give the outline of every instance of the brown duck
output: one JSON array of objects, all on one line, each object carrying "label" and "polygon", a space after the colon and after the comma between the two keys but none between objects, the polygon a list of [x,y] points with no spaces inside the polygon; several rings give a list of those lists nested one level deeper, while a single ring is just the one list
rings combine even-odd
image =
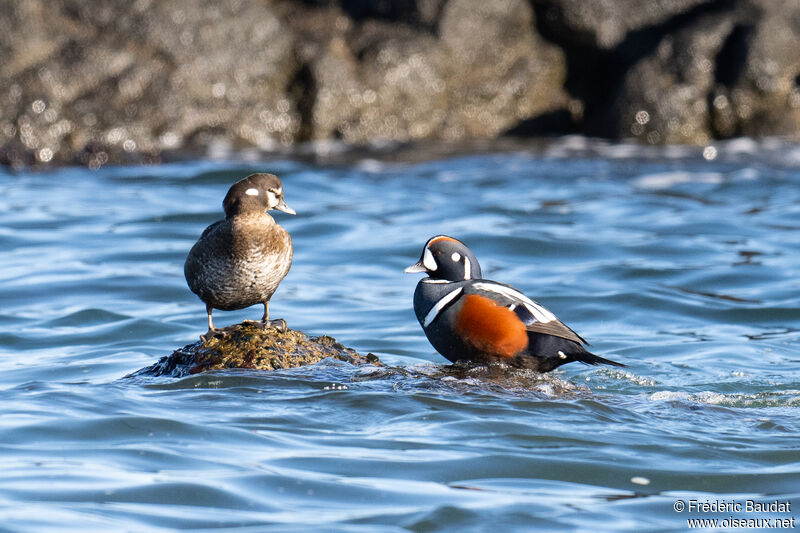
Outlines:
[{"label": "brown duck", "polygon": [[208,335],[216,331],[212,319],[212,309],[237,310],[261,303],[264,307],[262,324],[286,328],[284,319],[270,321],[268,304],[282,279],[286,276],[291,266],[293,254],[292,242],[288,232],[274,221],[267,211],[276,209],[292,215],[296,213],[284,202],[282,184],[278,177],[271,174],[259,173],[248,176],[231,186],[223,202],[225,218],[207,227],[188,254],[184,267],[184,274],[190,289],[205,303],[208,316]]}]

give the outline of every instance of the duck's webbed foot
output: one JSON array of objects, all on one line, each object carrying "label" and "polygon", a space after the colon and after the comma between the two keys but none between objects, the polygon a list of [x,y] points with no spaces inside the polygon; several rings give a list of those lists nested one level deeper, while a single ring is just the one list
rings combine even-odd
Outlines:
[{"label": "duck's webbed foot", "polygon": [[264,313],[261,320],[263,327],[274,327],[279,331],[284,332],[288,330],[288,327],[284,319],[280,319],[270,320],[269,315],[269,301],[263,302],[264,308]]},{"label": "duck's webbed foot", "polygon": [[281,332],[286,332],[288,329],[287,322],[281,318],[279,319],[270,320],[263,325],[275,328]]}]

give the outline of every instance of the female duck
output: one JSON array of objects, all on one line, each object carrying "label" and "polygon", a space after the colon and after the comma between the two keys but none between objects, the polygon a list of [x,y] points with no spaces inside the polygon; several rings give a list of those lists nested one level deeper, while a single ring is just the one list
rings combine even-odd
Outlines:
[{"label": "female duck", "polygon": [[266,211],[276,209],[292,215],[296,213],[284,201],[281,181],[273,174],[257,173],[242,179],[230,188],[223,202],[225,218],[207,227],[189,253],[184,266],[185,277],[191,290],[205,303],[208,316],[208,335],[216,331],[212,319],[212,309],[237,310],[261,303],[265,307],[261,323],[286,328],[284,319],[270,321],[268,304],[282,279],[286,276],[291,266],[293,253],[292,241],[287,231],[275,222]]}]

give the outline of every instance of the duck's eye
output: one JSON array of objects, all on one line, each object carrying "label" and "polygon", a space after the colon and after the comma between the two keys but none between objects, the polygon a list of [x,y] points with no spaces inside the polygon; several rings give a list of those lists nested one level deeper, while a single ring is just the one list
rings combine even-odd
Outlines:
[{"label": "duck's eye", "polygon": [[259,194],[259,190],[256,188],[250,188],[245,191],[246,196],[247,195],[252,196],[258,196]]},{"label": "duck's eye", "polygon": [[454,252],[451,256],[451,260],[454,262],[456,262],[460,261],[461,257],[461,256],[458,252]]}]

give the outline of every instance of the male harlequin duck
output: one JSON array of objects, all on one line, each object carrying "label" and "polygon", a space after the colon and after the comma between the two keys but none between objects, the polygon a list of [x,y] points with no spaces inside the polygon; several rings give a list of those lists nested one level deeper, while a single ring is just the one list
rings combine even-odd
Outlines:
[{"label": "male harlequin duck", "polygon": [[292,241],[287,231],[275,222],[266,211],[276,209],[292,215],[296,213],[284,201],[281,181],[273,174],[258,173],[249,176],[232,185],[223,201],[225,218],[207,227],[189,253],[184,266],[185,277],[191,290],[205,303],[208,316],[208,335],[216,331],[212,319],[212,309],[237,310],[260,303],[264,305],[263,324],[286,328],[286,323],[281,319],[270,321],[268,305],[273,294],[290,269],[293,255]]},{"label": "male harlequin duck", "polygon": [[425,272],[429,276],[419,281],[414,294],[414,307],[415,313],[427,337],[436,350],[451,361],[465,360],[480,362],[501,361],[513,366],[548,372],[566,363],[577,361],[593,365],[602,364],[622,367],[623,365],[588,352],[583,346],[587,342],[559,320],[549,311],[509,285],[481,278],[481,269],[476,257],[463,243],[451,237],[440,235],[427,240],[420,261],[404,270],[408,273]]}]

